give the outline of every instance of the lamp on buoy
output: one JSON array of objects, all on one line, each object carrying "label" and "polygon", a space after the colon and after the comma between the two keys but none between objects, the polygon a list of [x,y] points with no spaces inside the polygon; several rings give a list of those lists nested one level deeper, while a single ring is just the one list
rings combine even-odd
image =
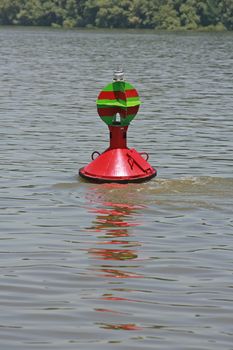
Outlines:
[{"label": "lamp on buoy", "polygon": [[93,182],[115,182],[119,183],[140,182],[146,181],[156,176],[157,172],[147,161],[149,157],[146,152],[139,153],[134,149],[127,148],[127,130],[130,123],[134,118],[139,110],[140,100],[136,89],[129,83],[124,80],[124,71],[120,69],[114,72],[113,82],[107,85],[100,93],[97,100],[97,108],[99,116],[108,126],[110,134],[110,146],[101,154],[95,150],[92,154],[92,162],[79,170],[79,175],[84,178]]}]

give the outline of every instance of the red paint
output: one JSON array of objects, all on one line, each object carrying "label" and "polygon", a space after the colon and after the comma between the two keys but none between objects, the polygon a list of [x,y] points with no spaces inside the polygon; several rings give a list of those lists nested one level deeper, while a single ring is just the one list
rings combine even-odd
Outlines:
[{"label": "red paint", "polygon": [[135,149],[129,149],[127,146],[127,132],[128,126],[119,126],[115,125],[113,126],[109,126],[110,136],[110,144],[108,149],[106,150],[90,163],[79,171],[80,176],[94,182],[117,182],[121,183],[134,182],[141,182],[153,178],[157,172]]},{"label": "red paint", "polygon": [[138,93],[136,89],[130,89],[125,91],[126,95],[127,98],[136,97],[138,97]]},{"label": "red paint", "polygon": [[128,89],[130,90],[125,90],[125,92],[121,91],[101,91],[101,92],[98,97],[98,100],[105,99],[111,99],[109,100],[120,99],[125,100],[126,98],[137,97],[138,97],[138,94],[136,90],[134,89]]},{"label": "red paint", "polygon": [[120,330],[131,331],[135,331],[142,330],[143,328],[138,326],[134,324],[102,324],[102,328],[113,330]]},{"label": "red paint", "polygon": [[113,149],[126,149],[127,147],[127,141],[126,136],[127,138],[127,132],[128,126],[109,126],[110,136],[110,146],[108,150]]},{"label": "red paint", "polygon": [[135,106],[131,107],[128,107],[124,109],[125,108],[117,107],[104,107],[98,108],[98,112],[101,117],[105,117],[103,116],[109,117],[107,116],[111,117],[117,114],[117,113],[122,114],[123,114],[123,118],[125,113],[128,115],[136,115],[139,109],[139,106]]},{"label": "red paint", "polygon": [[107,99],[109,100],[113,100],[117,99],[126,100],[126,96],[125,92],[119,91],[103,91],[99,94],[98,99],[98,100],[102,100],[103,98],[103,100]]}]

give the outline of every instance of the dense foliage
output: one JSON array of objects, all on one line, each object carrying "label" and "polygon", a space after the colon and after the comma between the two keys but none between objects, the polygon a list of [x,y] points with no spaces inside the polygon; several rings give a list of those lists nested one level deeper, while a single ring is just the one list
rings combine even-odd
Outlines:
[{"label": "dense foliage", "polygon": [[0,0],[0,24],[35,25],[41,26],[46,25],[70,27],[91,27],[124,28],[144,28],[173,30],[206,28],[211,29],[224,29],[233,30],[233,0]]}]

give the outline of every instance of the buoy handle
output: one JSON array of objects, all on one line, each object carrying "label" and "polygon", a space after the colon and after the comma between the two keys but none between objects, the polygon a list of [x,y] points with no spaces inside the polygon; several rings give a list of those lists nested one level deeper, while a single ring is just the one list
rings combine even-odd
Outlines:
[{"label": "buoy handle", "polygon": [[[91,155],[91,159],[93,160],[97,158],[99,155],[100,157],[100,153],[98,151],[94,151]],[[97,157],[93,157],[96,155],[97,155]]]},{"label": "buoy handle", "polygon": [[[140,155],[147,161],[149,158],[149,154],[146,152],[141,152]],[[144,157],[145,155],[145,159]]]}]

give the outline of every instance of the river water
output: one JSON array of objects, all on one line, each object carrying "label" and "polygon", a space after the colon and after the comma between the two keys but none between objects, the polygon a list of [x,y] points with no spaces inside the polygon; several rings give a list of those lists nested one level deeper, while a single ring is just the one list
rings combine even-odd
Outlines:
[{"label": "river water", "polygon": [[[72,349],[103,350],[169,349],[176,350],[233,350],[233,178],[232,173],[233,131],[233,53],[232,49],[233,33],[162,33],[127,31],[72,31],[31,28],[2,28],[0,30],[0,131],[1,137],[0,172],[0,348],[6,350],[45,349],[68,350]],[[112,70],[123,63],[126,79],[139,90],[142,103],[139,113],[129,127],[128,146],[150,153],[150,162],[158,171],[158,176],[149,182],[141,184],[90,184],[77,177],[78,169],[89,162],[93,150],[102,151],[108,147],[108,129],[97,115],[95,101],[100,90],[112,80]]]}]

